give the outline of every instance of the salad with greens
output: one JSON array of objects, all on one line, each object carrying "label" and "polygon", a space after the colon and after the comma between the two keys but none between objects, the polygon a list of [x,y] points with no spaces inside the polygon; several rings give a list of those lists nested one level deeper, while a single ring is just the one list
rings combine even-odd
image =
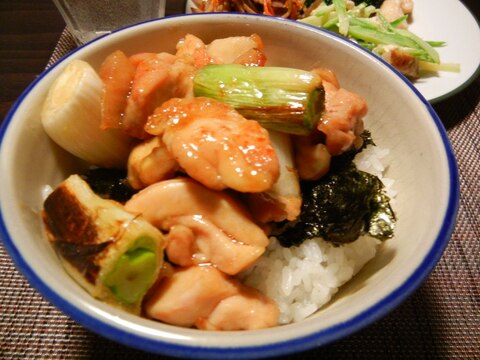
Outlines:
[{"label": "salad with greens", "polygon": [[[298,20],[299,21],[327,29],[335,32],[355,42],[382,57],[406,75],[413,78],[420,77],[423,72],[442,71],[449,71],[456,72],[460,71],[458,64],[441,63],[439,55],[435,48],[447,45],[442,41],[425,41],[401,25],[407,23],[408,13],[392,21],[387,20],[380,10],[380,6],[385,2],[381,0],[357,0],[353,1],[341,0],[325,0],[310,10],[309,15]],[[307,0],[305,6],[309,5]]]},{"label": "salad with greens", "polygon": [[444,41],[425,40],[408,30],[408,21],[415,5],[413,0],[191,0],[192,5],[191,12],[239,12],[254,13],[293,19],[337,33],[355,42],[379,56],[412,80],[422,77],[429,73],[441,71],[460,72],[460,64],[450,63],[442,63],[436,48],[447,45]]}]

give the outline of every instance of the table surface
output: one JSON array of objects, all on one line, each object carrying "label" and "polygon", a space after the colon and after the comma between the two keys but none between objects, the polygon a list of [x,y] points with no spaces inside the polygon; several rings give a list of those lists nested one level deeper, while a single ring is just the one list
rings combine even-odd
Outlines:
[{"label": "table surface", "polygon": [[[478,77],[469,86],[453,97],[434,105],[435,110],[443,122],[456,155],[460,173],[461,198],[457,224],[451,240],[440,261],[424,284],[400,306],[382,319],[351,336],[331,344],[299,354],[284,357],[294,359],[319,358],[380,358],[401,359],[405,358],[424,359],[453,358],[471,359],[480,358],[480,294],[479,290],[480,264],[480,137],[476,136],[480,125],[480,77]],[[0,358],[128,358],[167,358],[149,355],[103,338],[77,324],[41,297],[15,268],[4,248],[0,247]],[[52,59],[52,53],[58,46],[65,24],[50,0],[0,0],[0,120],[4,118],[16,99]],[[183,8],[183,0],[168,0],[167,14],[179,13]],[[480,19],[480,0],[464,0],[465,5]]]}]

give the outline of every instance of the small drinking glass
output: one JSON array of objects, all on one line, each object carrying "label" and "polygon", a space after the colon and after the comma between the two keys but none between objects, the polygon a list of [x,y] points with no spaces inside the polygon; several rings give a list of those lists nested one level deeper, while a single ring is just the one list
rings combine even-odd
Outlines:
[{"label": "small drinking glass", "polygon": [[115,30],[132,24],[165,16],[165,0],[58,0],[53,0],[66,23],[67,27],[73,35],[78,46],[100,36],[111,32]]}]

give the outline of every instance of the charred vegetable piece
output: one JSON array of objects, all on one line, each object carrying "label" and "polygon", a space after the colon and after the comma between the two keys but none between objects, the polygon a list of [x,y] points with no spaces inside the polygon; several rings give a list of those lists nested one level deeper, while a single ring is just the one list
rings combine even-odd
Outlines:
[{"label": "charred vegetable piece", "polygon": [[392,238],[395,224],[395,216],[390,206],[389,199],[385,192],[383,184],[378,177],[358,170],[352,162],[347,162],[332,168],[331,172],[326,176],[315,182],[302,182],[302,190],[304,201],[299,221],[295,223],[291,227],[287,225],[282,233],[278,237],[283,246],[297,245],[306,238],[321,237],[328,241],[338,244],[352,242],[365,233],[381,240]]},{"label": "charred vegetable piece", "polygon": [[145,294],[157,278],[163,262],[164,237],[160,231],[140,216],[127,212],[120,203],[102,198],[95,194],[85,181],[79,175],[72,175],[59,185],[45,200],[42,215],[48,237],[57,250],[68,273],[93,296],[132,313],[139,314],[141,302]]},{"label": "charred vegetable piece", "polygon": [[127,180],[127,174],[126,170],[120,169],[92,168],[80,176],[89,184],[89,185],[96,194],[106,199],[111,199],[123,203],[132,197],[135,192],[129,185]]},{"label": "charred vegetable piece", "polygon": [[194,94],[198,97],[209,97],[233,106],[245,118],[258,121],[265,128],[293,134],[307,134],[313,129],[320,118],[324,105],[324,92],[320,76],[308,71],[281,67],[257,67],[234,64],[226,64],[222,65],[208,65],[199,70],[194,79]]}]

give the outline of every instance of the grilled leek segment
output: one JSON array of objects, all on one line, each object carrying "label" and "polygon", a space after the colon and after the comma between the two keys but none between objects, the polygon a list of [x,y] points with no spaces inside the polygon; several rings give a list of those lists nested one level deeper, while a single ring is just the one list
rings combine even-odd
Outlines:
[{"label": "grilled leek segment", "polygon": [[231,105],[242,115],[248,119],[257,121],[264,127],[271,130],[295,134],[308,134],[314,128],[320,117],[324,107],[324,93],[321,77],[312,72],[296,69],[281,67],[257,67],[234,64],[224,64],[220,65],[208,65],[199,70],[194,78],[194,95],[212,98]]},{"label": "grilled leek segment", "polygon": [[95,194],[84,180],[79,175],[71,175],[50,194],[45,201],[42,215],[48,237],[58,252],[69,274],[93,296],[99,299],[135,314],[139,314],[143,297],[158,277],[163,261],[163,251],[165,247],[165,241],[161,232],[143,218],[126,211],[120,203],[102,198]]},{"label": "grilled leek segment", "polygon": [[101,105],[103,89],[103,83],[96,71],[86,62],[81,60],[74,60],[64,69],[51,86],[48,93],[41,112],[41,119],[44,130],[54,142],[64,149],[77,157],[97,166],[112,168],[119,168],[125,166],[131,147],[132,140],[118,129],[100,129],[101,115]]}]

